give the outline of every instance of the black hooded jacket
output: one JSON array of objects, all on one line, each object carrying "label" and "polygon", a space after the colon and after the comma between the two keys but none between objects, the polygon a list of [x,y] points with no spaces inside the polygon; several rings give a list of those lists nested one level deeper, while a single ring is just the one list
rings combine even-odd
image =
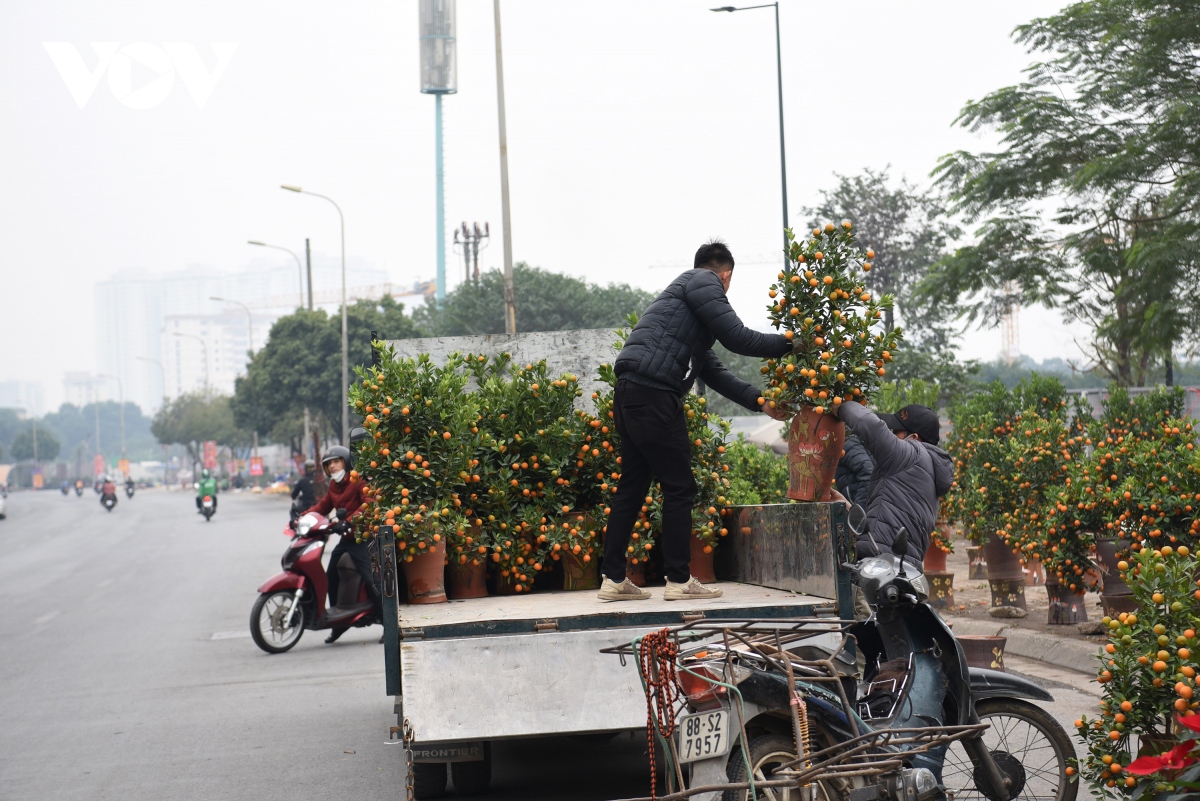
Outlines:
[{"label": "black hooded jacket", "polygon": [[880,418],[860,404],[851,402],[838,406],[838,415],[856,435],[875,462],[866,504],[868,530],[856,542],[856,552],[861,558],[889,550],[901,528],[907,529],[909,539],[908,554],[919,563],[923,560],[939,512],[939,499],[950,489],[954,472],[953,460],[945,451],[926,442],[897,438]]},{"label": "black hooded jacket", "polygon": [[736,354],[768,358],[780,357],[791,349],[791,343],[782,335],[761,333],[745,327],[730,305],[720,278],[710,269],[692,269],[676,278],[643,313],[618,356],[614,366],[617,376],[641,385],[670,391],[682,396],[688,392],[697,377],[714,390],[751,411],[762,411],[757,401],[761,391],[731,374],[722,364],[711,348],[716,340]]}]

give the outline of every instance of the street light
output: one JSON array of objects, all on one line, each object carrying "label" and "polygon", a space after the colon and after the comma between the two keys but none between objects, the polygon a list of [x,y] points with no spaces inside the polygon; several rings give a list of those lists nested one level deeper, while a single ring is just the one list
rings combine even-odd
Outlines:
[{"label": "street light", "polygon": [[205,367],[205,388],[208,389],[209,385],[209,361],[207,343],[201,336],[179,332],[171,332],[173,336],[194,339],[200,342],[203,348]]},{"label": "street light", "polygon": [[253,345],[252,328],[253,322],[252,313],[249,307],[245,304],[238,301],[215,296],[210,296],[210,300],[221,302],[230,303],[240,306],[246,312],[247,316],[248,344],[251,357],[253,357]]},{"label": "street light", "polygon": [[782,200],[784,239],[784,267],[788,267],[788,244],[786,230],[789,226],[784,129],[781,58],[780,31],[778,2],[773,3],[742,7],[727,6],[709,9],[715,12],[732,12],[770,7],[774,8],[776,28],[777,62],[777,77],[780,139]]},{"label": "street light", "polygon": [[342,390],[342,433],[341,440],[345,445],[349,440],[348,383],[349,385],[348,348],[347,291],[345,253],[344,222],[344,216],[340,207],[332,198],[314,192],[303,190],[300,186],[281,184],[281,188],[289,191],[311,195],[325,200],[331,203],[339,214],[341,241],[342,286],[341,320],[342,370],[341,382]]},{"label": "street light", "polygon": [[304,308],[305,304],[304,295],[304,266],[298,256],[291,250],[283,247],[266,243],[259,241],[250,240],[247,244],[279,250],[287,253],[293,257],[296,261],[299,269],[300,289],[300,308]]},{"label": "street light", "polygon": [[115,375],[101,373],[97,373],[98,377],[113,379],[117,381],[119,389],[120,407],[121,445],[121,455],[124,460],[126,455],[125,436],[125,422],[123,392],[123,383],[119,377]]}]

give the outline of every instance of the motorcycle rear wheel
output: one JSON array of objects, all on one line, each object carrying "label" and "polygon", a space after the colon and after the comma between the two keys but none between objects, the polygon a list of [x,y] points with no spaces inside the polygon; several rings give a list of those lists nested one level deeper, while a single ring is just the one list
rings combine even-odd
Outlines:
[{"label": "motorcycle rear wheel", "polygon": [[[776,734],[766,734],[753,737],[747,745],[755,782],[770,780],[774,770],[797,758],[793,737]],[[726,790],[722,796],[722,801],[775,801],[786,797],[794,799],[799,797],[799,789],[769,788],[756,788],[752,796],[749,789]],[[735,738],[727,768],[727,777],[731,783],[747,782],[748,773],[739,738]],[[816,797],[817,801],[835,801],[835,797],[823,783],[818,782]]]},{"label": "motorcycle rear wheel", "polygon": [[289,628],[283,628],[282,619],[292,605],[295,594],[295,590],[278,590],[273,592],[260,594],[253,607],[250,618],[250,632],[255,644],[267,653],[276,654],[288,651],[298,643],[303,634],[305,622],[305,610],[302,604],[297,607],[293,619],[293,625]]},{"label": "motorcycle rear wheel", "polygon": [[[976,702],[976,710],[981,721],[992,725],[983,735],[987,749],[992,752],[1004,752],[1010,754],[1021,764],[1024,780],[1020,798],[1032,801],[1075,801],[1079,783],[1067,777],[1065,770],[1075,758],[1075,751],[1070,738],[1054,717],[1036,705],[1018,699],[987,699]],[[948,748],[943,767],[943,785],[956,801],[990,801],[976,786],[973,765],[962,745],[956,742]]]}]

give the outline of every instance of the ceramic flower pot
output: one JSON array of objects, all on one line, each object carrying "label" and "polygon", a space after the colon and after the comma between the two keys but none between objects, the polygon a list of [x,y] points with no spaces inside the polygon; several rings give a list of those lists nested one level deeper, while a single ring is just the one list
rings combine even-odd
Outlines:
[{"label": "ceramic flower pot", "polygon": [[486,564],[481,560],[469,560],[464,564],[450,564],[447,569],[447,595],[454,600],[484,597],[488,595],[486,584]]},{"label": "ceramic flower pot", "polygon": [[704,584],[711,584],[717,581],[714,570],[714,549],[710,548],[706,554],[704,542],[697,536],[693,535],[690,541],[691,553],[689,565],[690,574]]},{"label": "ceramic flower pot", "polygon": [[789,486],[787,497],[794,500],[809,501],[827,501],[831,499],[830,492],[845,439],[845,425],[832,414],[818,414],[813,407],[801,406],[790,426],[788,442]]},{"label": "ceramic flower pot", "polygon": [[408,589],[409,604],[422,604],[443,603],[447,601],[444,580],[445,556],[445,540],[440,540],[432,548],[428,548],[414,556],[411,561],[406,560],[402,563]]}]

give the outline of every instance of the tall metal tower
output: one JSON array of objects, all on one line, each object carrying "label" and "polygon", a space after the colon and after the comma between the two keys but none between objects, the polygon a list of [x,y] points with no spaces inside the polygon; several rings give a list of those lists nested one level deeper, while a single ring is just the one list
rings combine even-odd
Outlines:
[{"label": "tall metal tower", "polygon": [[1020,362],[1019,309],[1018,296],[1015,284],[1011,282],[1006,287],[1006,309],[1001,319],[1002,346],[1001,358],[1006,364],[1013,365]]},{"label": "tall metal tower", "polygon": [[457,92],[455,13],[456,0],[419,0],[419,30],[421,73],[421,92],[435,95],[435,117],[436,223],[437,281],[436,298],[439,305],[444,301],[446,287],[443,150],[442,113],[442,96]]}]

